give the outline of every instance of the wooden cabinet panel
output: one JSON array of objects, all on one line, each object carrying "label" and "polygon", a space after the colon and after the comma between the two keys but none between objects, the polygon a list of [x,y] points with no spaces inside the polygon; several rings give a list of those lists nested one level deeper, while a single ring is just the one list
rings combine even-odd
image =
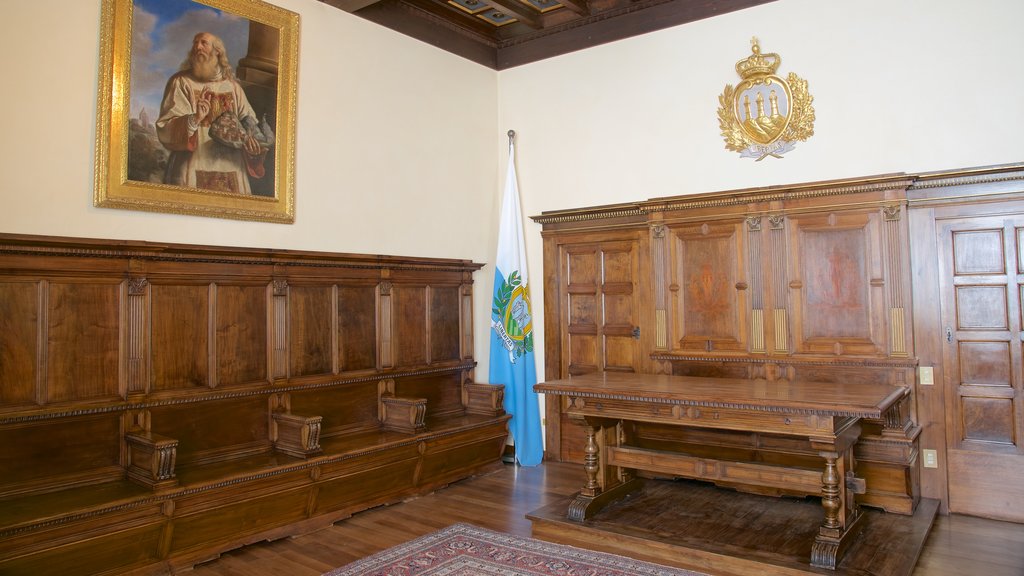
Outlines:
[{"label": "wooden cabinet panel", "polygon": [[885,284],[879,214],[875,212],[857,212],[850,214],[831,214],[793,217],[789,219],[791,257],[788,272],[792,318],[794,349],[795,353],[885,356],[887,352],[885,300]]},{"label": "wooden cabinet panel", "polygon": [[268,380],[267,291],[265,286],[218,285],[217,289],[216,336],[217,386],[229,386]]},{"label": "wooden cabinet panel", "polygon": [[341,372],[348,371],[372,369],[377,368],[377,307],[376,286],[358,285],[338,285],[339,346],[340,368]]},{"label": "wooden cabinet panel", "polygon": [[676,341],[673,348],[678,351],[721,352],[747,351],[747,323],[746,272],[747,266],[742,222],[729,221],[712,224],[704,223],[683,228],[672,228],[672,259],[672,312]]},{"label": "wooden cabinet panel", "polygon": [[151,334],[153,389],[157,391],[209,386],[210,351],[209,346],[209,302],[210,286],[167,285],[155,283],[150,286],[151,299],[152,329]]},{"label": "wooden cabinet panel", "polygon": [[290,332],[289,345],[289,375],[294,377],[321,374],[329,374],[333,372],[332,309],[332,286],[311,286],[291,285],[289,289],[288,326]]},{"label": "wooden cabinet panel", "polygon": [[0,384],[0,406],[15,406],[34,402],[36,394],[37,380],[37,356],[39,321],[39,284],[35,282],[15,282],[0,282]]},{"label": "wooden cabinet panel", "polygon": [[119,363],[120,341],[120,285],[109,283],[67,282],[51,282],[48,286],[46,366],[46,398],[48,402],[55,402],[110,398],[119,396],[120,367]]}]

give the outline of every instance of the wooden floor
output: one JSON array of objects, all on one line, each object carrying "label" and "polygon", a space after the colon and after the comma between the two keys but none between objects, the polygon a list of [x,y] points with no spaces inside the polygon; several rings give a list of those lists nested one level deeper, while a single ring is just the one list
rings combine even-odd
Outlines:
[{"label": "wooden floor", "polygon": [[[580,465],[547,463],[535,468],[523,468],[507,465],[497,473],[462,481],[436,493],[399,504],[365,511],[325,529],[308,535],[250,546],[224,554],[220,558],[195,567],[195,576],[265,576],[287,574],[291,576],[318,576],[326,571],[408,540],[437,530],[456,522],[465,522],[486,528],[526,536],[531,536],[531,523],[524,516],[529,512],[573,494],[581,487],[583,473]],[[913,576],[1024,576],[1024,525],[953,515],[937,517]]]}]

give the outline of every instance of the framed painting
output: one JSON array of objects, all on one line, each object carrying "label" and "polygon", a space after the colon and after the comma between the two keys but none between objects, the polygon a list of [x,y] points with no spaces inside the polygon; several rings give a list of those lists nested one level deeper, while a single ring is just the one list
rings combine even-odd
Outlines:
[{"label": "framed painting", "polygon": [[297,62],[299,23],[297,14],[257,0],[102,0],[102,12],[94,202],[95,206],[283,223],[294,222],[294,166]]}]

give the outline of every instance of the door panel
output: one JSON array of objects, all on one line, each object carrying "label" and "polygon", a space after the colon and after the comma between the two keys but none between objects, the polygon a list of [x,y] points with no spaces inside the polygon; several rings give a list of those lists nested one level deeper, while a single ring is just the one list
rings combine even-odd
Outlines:
[{"label": "door panel", "polygon": [[[559,300],[562,304],[559,324],[563,340],[561,364],[564,368],[563,377],[601,371],[637,372],[641,361],[640,344],[636,331],[638,325],[639,293],[637,282],[639,275],[639,243],[633,240],[564,244],[560,248],[560,273]],[[558,446],[561,460],[582,461],[584,445],[582,429],[568,421],[564,414],[565,399],[559,396]]]},{"label": "door panel", "polygon": [[1024,475],[1024,448],[1021,444],[1024,416],[1022,412],[1022,366],[1024,329],[1021,300],[1024,271],[1020,243],[1024,235],[1024,214],[1005,217],[982,217],[945,220],[937,229],[939,245],[941,312],[946,341],[944,356],[950,511],[1024,522],[1024,484],[1018,480]]}]

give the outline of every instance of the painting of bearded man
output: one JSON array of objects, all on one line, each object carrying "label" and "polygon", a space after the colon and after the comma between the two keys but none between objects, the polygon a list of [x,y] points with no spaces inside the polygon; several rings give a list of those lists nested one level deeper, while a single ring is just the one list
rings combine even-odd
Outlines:
[{"label": "painting of bearded man", "polygon": [[192,47],[181,69],[168,80],[160,107],[160,115],[155,125],[158,139],[169,152],[163,183],[212,191],[251,194],[250,178],[260,179],[265,175],[264,162],[269,146],[268,137],[260,128],[258,120],[241,86],[236,80],[222,40],[210,32],[200,32],[194,36]]}]

